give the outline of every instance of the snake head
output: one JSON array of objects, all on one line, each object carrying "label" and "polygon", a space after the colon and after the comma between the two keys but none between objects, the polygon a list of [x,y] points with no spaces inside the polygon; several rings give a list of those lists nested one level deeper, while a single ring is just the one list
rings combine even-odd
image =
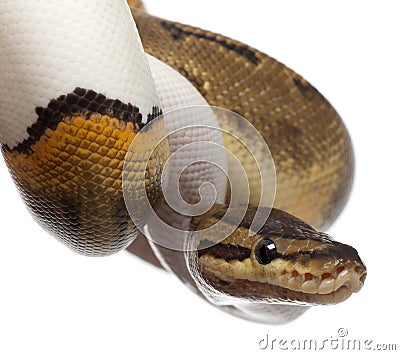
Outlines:
[{"label": "snake head", "polygon": [[295,303],[307,305],[322,304],[332,304],[341,302],[348,298],[351,294],[360,290],[364,283],[366,276],[366,269],[356,250],[351,246],[335,241],[325,233],[319,232],[304,222],[284,212],[274,209],[264,211],[270,214],[268,220],[256,234],[248,235],[250,222],[255,212],[249,209],[240,226],[229,236],[221,242],[210,247],[198,251],[199,274],[210,285],[217,290],[231,296],[245,298],[252,300],[283,303]]}]

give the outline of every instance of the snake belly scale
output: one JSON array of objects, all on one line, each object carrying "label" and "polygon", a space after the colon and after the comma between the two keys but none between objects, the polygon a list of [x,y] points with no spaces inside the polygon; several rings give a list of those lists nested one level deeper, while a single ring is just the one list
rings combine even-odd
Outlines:
[{"label": "snake belly scale", "polygon": [[[4,158],[23,199],[33,216],[48,232],[79,253],[95,256],[112,254],[127,247],[142,258],[159,262],[214,305],[241,317],[262,322],[281,323],[295,318],[310,305],[339,303],[361,289],[366,277],[366,269],[355,248],[336,242],[324,232],[340,213],[346,203],[353,183],[354,157],[350,137],[342,120],[326,99],[305,79],[274,59],[249,46],[218,34],[155,17],[147,13],[140,0],[77,1],[6,1],[0,4],[0,82],[4,92],[0,98],[0,136]],[[157,142],[173,128],[159,117],[184,106],[209,105],[232,111],[248,120],[267,142],[276,170],[276,194],[273,206],[261,206],[261,210],[268,218],[260,229],[251,230],[261,193],[259,184],[253,176],[254,162],[230,139],[198,130],[189,135],[195,141],[213,141],[236,153],[249,176],[250,203],[240,223],[223,218],[230,200],[229,187],[214,170],[200,163],[187,172],[186,187],[187,201],[198,203],[192,185],[198,188],[200,179],[212,181],[220,193],[215,205],[203,214],[190,218],[186,226],[192,231],[205,229],[218,222],[224,227],[234,226],[234,231],[221,241],[215,242],[212,235],[202,240],[200,249],[183,252],[168,249],[151,241],[133,242],[140,234],[126,207],[123,190],[123,172],[128,167],[130,183],[134,188],[144,185],[151,206],[165,202],[161,188],[164,167],[169,157],[189,137],[177,135],[168,141],[163,140],[147,161],[143,160],[152,142]],[[234,132],[243,128],[232,119],[222,123]],[[134,152],[130,151],[131,144],[139,135],[144,143]],[[197,116],[184,115],[176,120],[198,120]],[[208,150],[203,152],[202,159],[218,153]],[[144,180],[135,173],[145,166]]]}]

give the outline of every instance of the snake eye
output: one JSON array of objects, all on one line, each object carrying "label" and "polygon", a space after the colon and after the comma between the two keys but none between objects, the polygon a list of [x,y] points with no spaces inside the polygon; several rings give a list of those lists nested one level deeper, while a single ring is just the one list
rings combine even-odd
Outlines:
[{"label": "snake eye", "polygon": [[267,238],[264,239],[260,241],[259,241],[255,248],[254,252],[256,258],[259,263],[265,265],[271,262],[271,261],[277,257],[276,245],[273,241]]}]

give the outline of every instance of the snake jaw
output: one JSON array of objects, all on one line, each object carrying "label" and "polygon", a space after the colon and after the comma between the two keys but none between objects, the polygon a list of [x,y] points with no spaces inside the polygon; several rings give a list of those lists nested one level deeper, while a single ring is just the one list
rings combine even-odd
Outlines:
[{"label": "snake jaw", "polygon": [[[231,296],[246,297],[250,300],[255,300],[253,295],[258,295],[257,300],[266,301],[270,303],[291,303],[307,305],[328,304],[334,304],[342,302],[361,289],[366,277],[366,270],[363,264],[353,261],[337,262],[333,269],[327,269],[323,272],[314,270],[314,275],[309,268],[305,268],[301,263],[286,263],[285,268],[281,259],[276,259],[272,263],[253,268],[253,261],[249,258],[240,262],[236,260],[228,262],[222,259],[217,260],[204,254],[199,260],[200,273],[205,280],[216,289]],[[239,290],[240,296],[234,293]]]},{"label": "snake jaw", "polygon": [[312,270],[303,267],[298,263],[291,264],[291,267],[285,267],[279,261],[277,271],[279,273],[277,286],[286,287],[291,290],[309,294],[326,295],[334,293],[343,287],[347,289],[349,294],[357,292],[362,288],[366,275],[366,269],[362,264],[352,261],[337,263],[333,269],[323,270]]}]

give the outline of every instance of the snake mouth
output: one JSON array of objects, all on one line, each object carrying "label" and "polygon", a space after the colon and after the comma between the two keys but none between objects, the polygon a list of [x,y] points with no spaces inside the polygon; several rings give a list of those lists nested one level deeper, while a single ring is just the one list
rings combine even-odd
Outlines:
[{"label": "snake mouth", "polygon": [[278,279],[277,286],[286,287],[294,291],[299,291],[308,294],[323,295],[334,294],[335,292],[342,293],[347,289],[349,294],[358,292],[363,286],[366,276],[366,270],[364,266],[354,262],[349,262],[346,264],[337,266],[336,268],[329,272],[318,273],[306,272],[302,273],[295,269],[289,271],[285,268],[281,270]]},{"label": "snake mouth", "polygon": [[[200,262],[201,273],[206,280],[218,290],[235,297],[246,298],[254,300],[254,295],[258,295],[257,300],[265,300],[270,303],[293,303],[307,305],[337,304],[344,301],[354,293],[357,293],[362,287],[366,278],[366,269],[363,264],[356,261],[347,261],[327,270],[319,269],[313,269],[302,267],[300,263],[279,263],[267,272],[252,276],[248,273],[241,273],[235,272],[222,274],[220,270],[215,269],[209,265],[205,265]],[[245,261],[241,266],[241,269],[245,268],[245,264],[250,263]],[[239,290],[237,296],[235,290]]]}]

